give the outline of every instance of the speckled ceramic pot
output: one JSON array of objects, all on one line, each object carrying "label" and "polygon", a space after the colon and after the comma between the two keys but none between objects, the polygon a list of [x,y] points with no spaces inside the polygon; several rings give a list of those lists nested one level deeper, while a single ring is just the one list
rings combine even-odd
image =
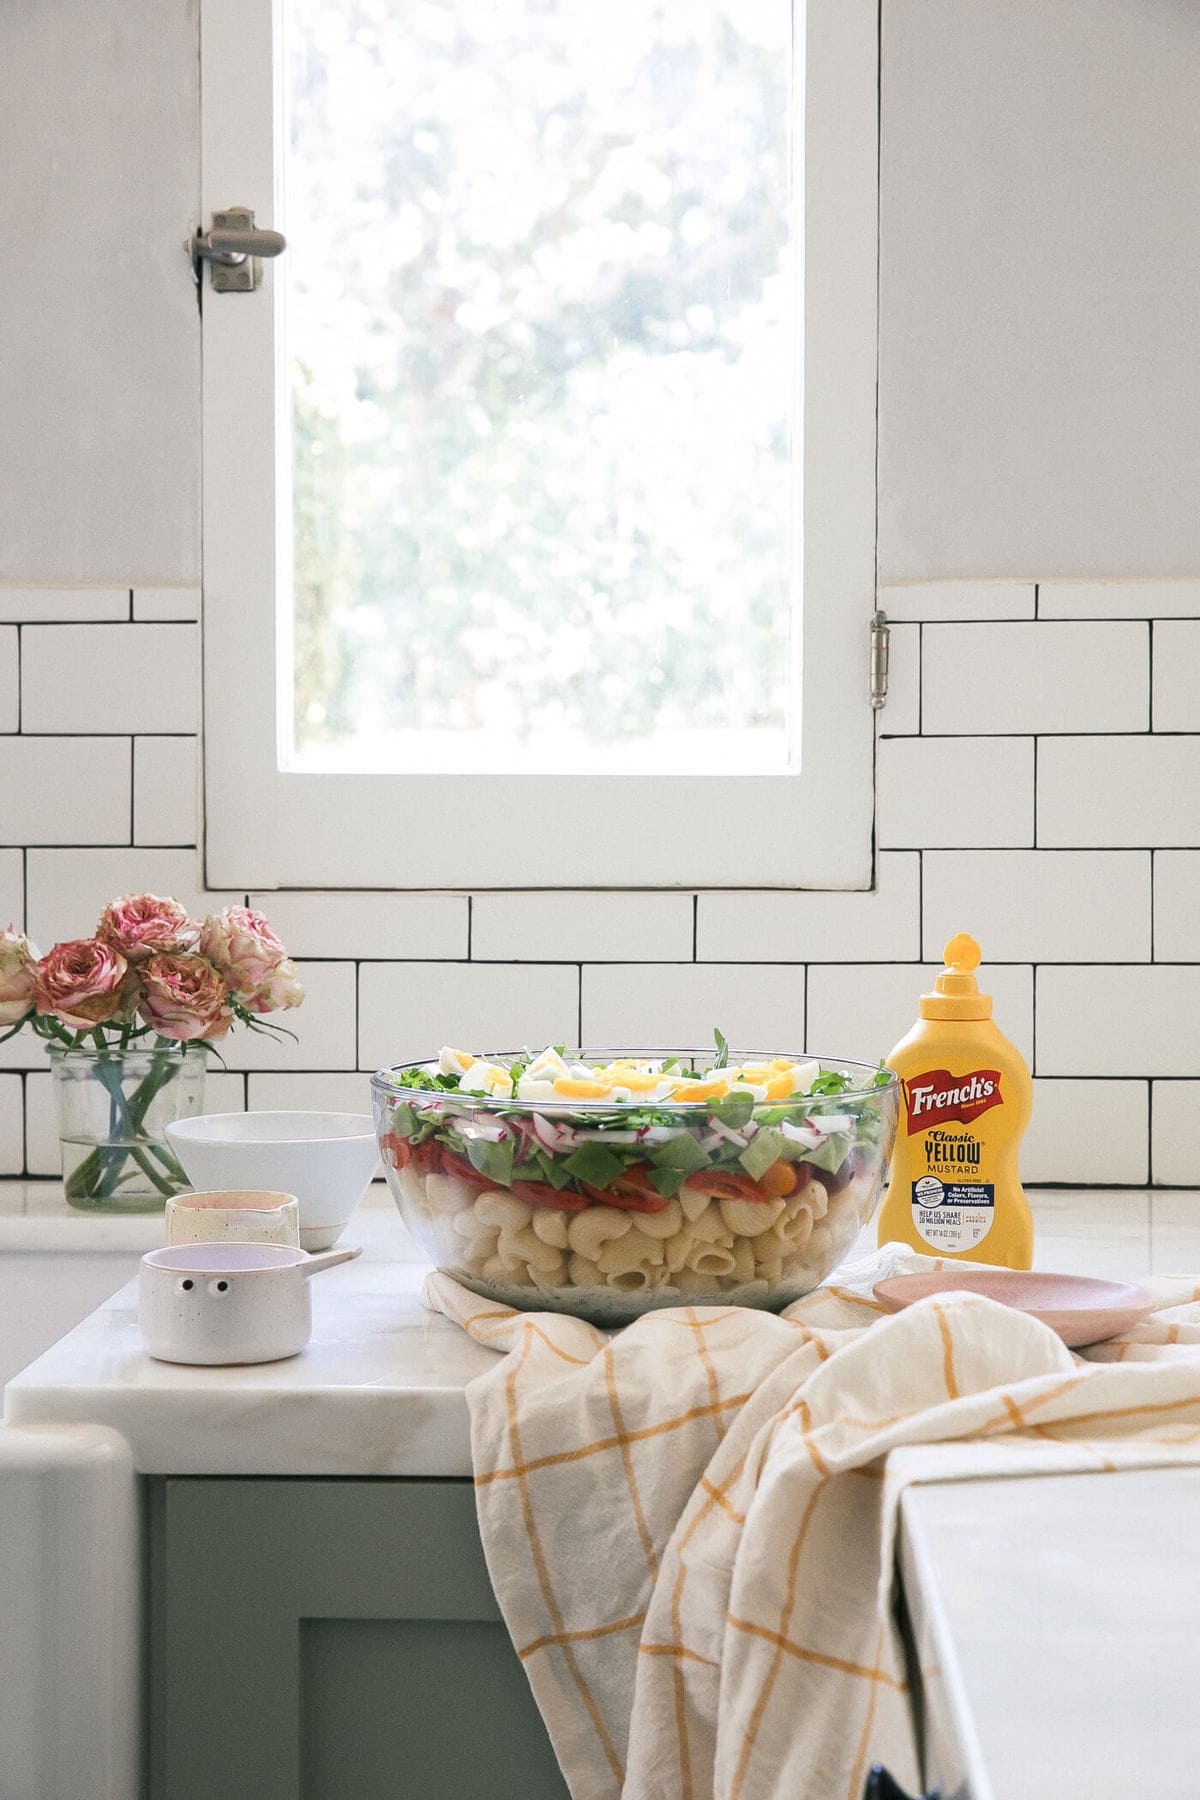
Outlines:
[{"label": "speckled ceramic pot", "polygon": [[224,1365],[257,1363],[290,1357],[304,1348],[311,1334],[311,1306],[307,1278],[316,1272],[360,1255],[358,1246],[311,1256],[301,1250],[279,1245],[239,1243],[191,1244],[156,1250],[143,1257],[139,1276],[139,1321],[147,1352],[158,1360],[189,1364]]}]

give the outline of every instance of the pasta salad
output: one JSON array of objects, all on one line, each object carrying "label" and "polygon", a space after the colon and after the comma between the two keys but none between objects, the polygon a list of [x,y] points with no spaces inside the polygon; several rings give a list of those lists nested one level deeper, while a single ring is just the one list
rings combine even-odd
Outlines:
[{"label": "pasta salad", "polygon": [[373,1081],[379,1140],[392,1191],[410,1227],[441,1266],[478,1289],[513,1303],[572,1310],[613,1323],[653,1306],[708,1299],[779,1305],[820,1282],[873,1208],[894,1130],[898,1081],[887,1069],[819,1058],[732,1054],[718,1031],[715,1052],[570,1053],[565,1046],[489,1058],[446,1046],[436,1060],[380,1071]]}]

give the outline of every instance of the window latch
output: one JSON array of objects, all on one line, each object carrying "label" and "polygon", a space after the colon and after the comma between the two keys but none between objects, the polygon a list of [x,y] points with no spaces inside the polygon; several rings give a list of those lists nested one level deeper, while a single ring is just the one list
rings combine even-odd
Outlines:
[{"label": "window latch", "polygon": [[255,226],[253,210],[241,207],[233,207],[213,213],[208,232],[198,231],[184,243],[192,258],[197,281],[204,261],[210,264],[212,289],[219,292],[251,292],[261,284],[262,259],[278,256],[286,249],[286,239],[281,233]]},{"label": "window latch", "polygon": [[872,709],[879,710],[885,705],[888,691],[890,640],[890,631],[886,615],[882,610],[877,610],[871,618],[870,699]]}]

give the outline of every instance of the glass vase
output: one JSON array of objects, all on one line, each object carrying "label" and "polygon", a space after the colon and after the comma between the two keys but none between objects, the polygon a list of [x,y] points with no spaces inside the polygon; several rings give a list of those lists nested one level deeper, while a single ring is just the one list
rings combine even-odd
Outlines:
[{"label": "glass vase", "polygon": [[158,1047],[98,1050],[49,1047],[62,1156],[65,1193],[70,1205],[84,1210],[123,1213],[150,1212],[162,1208],[167,1197],[188,1189],[189,1182],[164,1137],[167,1123],[201,1112],[207,1055],[200,1045],[173,1043]]}]

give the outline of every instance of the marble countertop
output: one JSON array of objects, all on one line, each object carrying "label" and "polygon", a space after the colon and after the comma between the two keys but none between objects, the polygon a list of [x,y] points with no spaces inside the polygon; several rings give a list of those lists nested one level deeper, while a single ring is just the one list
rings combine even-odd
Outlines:
[{"label": "marble countertop", "polygon": [[900,1563],[920,1672],[925,1723],[926,1783],[968,1800],[1056,1800],[1065,1793],[1114,1800],[1152,1794],[1158,1800],[1189,1800],[1196,1794],[1193,1700],[1200,1664],[1195,1625],[1195,1597],[1200,1568],[1194,1525],[1200,1493],[1200,1468],[1148,1470],[943,1483],[910,1488],[901,1499]]},{"label": "marble countertop", "polygon": [[[342,1241],[362,1244],[364,1256],[313,1279],[313,1340],[301,1356],[267,1365],[209,1369],[156,1363],[140,1348],[134,1284],[129,1284],[13,1380],[5,1393],[5,1420],[14,1426],[94,1424],[114,1428],[129,1443],[137,1470],[152,1474],[469,1476],[470,1462],[465,1385],[493,1362],[493,1353],[469,1340],[450,1322],[423,1309],[420,1297],[426,1266],[380,1186],[360,1206]],[[1200,1270],[1200,1192],[1178,1190],[1033,1190],[1038,1267],[1117,1277]],[[163,1240],[160,1217],[108,1221],[69,1212],[53,1184],[0,1185],[0,1248],[149,1248]]]}]

